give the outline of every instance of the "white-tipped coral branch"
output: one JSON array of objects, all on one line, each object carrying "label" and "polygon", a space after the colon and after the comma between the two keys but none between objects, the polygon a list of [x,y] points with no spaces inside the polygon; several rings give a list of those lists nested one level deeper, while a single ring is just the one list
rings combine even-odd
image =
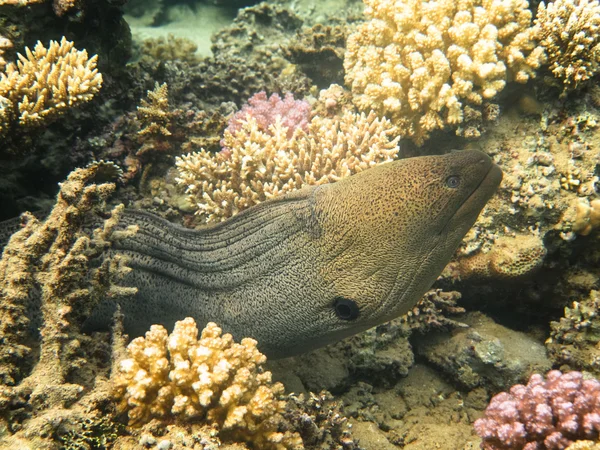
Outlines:
[{"label": "white-tipped coral branch", "polygon": [[17,123],[22,126],[38,126],[46,123],[69,108],[91,100],[102,86],[102,76],[96,68],[97,56],[95,55],[90,58],[85,50],[79,51],[74,48],[74,44],[63,37],[60,42],[52,41],[47,49],[39,40],[33,51],[25,48],[25,55],[18,54],[18,62],[6,64],[4,73],[0,73],[0,135],[6,133],[10,127]]},{"label": "white-tipped coral branch", "polygon": [[298,189],[306,185],[317,185],[335,181],[383,162],[392,161],[397,154],[399,137],[396,128],[386,118],[380,119],[373,112],[368,115],[346,111],[339,117],[327,117],[315,116],[308,125],[308,132],[298,127],[288,139],[288,129],[278,120],[265,131],[260,129],[255,118],[248,115],[237,130],[225,132],[223,143],[230,151],[213,154],[204,150],[177,158],[178,177],[177,182],[186,189],[190,202],[197,207],[198,213],[206,215],[209,221],[220,221],[269,198]]}]

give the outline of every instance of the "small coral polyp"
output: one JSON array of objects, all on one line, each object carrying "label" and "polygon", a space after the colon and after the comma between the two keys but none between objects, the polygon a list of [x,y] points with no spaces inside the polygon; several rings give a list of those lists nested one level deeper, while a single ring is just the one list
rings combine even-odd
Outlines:
[{"label": "small coral polyp", "polygon": [[129,358],[120,361],[118,372],[114,378],[114,390],[116,398],[120,399],[119,408],[122,412],[127,412],[131,425],[142,425],[154,418],[167,423],[174,421],[185,422],[193,419],[204,420],[220,430],[220,434],[236,439],[252,442],[260,448],[302,448],[302,441],[298,434],[289,432],[282,433],[277,430],[286,403],[278,399],[284,389],[282,383],[271,383],[271,372],[261,370],[266,358],[257,348],[255,339],[246,338],[235,344],[230,334],[224,334],[216,324],[208,323],[198,340],[198,329],[192,317],[176,323],[171,336],[161,325],[153,325],[145,336],[134,339],[127,348]]},{"label": "small coral polyp", "polygon": [[526,0],[440,0],[434,1],[408,0],[400,2],[392,0],[364,0],[366,6],[365,13],[370,19],[359,27],[349,38],[344,63],[346,83],[351,87],[356,105],[362,110],[374,110],[398,124],[403,134],[420,145],[434,130],[463,123],[465,106],[480,109],[503,89],[507,81],[525,82],[535,75],[534,71],[544,60],[544,49],[535,45],[535,31],[531,25],[532,14]]}]

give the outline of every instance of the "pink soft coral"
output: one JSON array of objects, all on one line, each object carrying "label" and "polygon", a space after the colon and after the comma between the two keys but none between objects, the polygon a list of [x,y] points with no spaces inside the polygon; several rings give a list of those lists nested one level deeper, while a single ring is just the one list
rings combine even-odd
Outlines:
[{"label": "pink soft coral", "polygon": [[241,109],[231,117],[228,123],[227,131],[234,133],[242,127],[241,122],[245,120],[249,114],[255,119],[260,130],[265,132],[269,132],[269,126],[274,123],[279,118],[281,124],[287,128],[287,135],[290,139],[296,129],[300,128],[306,131],[310,120],[311,106],[306,100],[294,100],[293,93],[286,93],[283,99],[277,94],[272,94],[268,99],[265,92],[261,91],[253,95]]},{"label": "pink soft coral", "polygon": [[485,412],[485,417],[477,420],[474,425],[477,434],[483,438],[482,448],[488,450],[506,450],[510,449],[535,450],[555,450],[564,449],[577,440],[598,440],[600,429],[600,383],[597,379],[584,380],[582,373],[574,371],[564,374],[557,370],[548,372],[546,379],[537,374],[532,375],[527,386],[516,385],[511,388],[509,393],[504,392],[493,397]]}]

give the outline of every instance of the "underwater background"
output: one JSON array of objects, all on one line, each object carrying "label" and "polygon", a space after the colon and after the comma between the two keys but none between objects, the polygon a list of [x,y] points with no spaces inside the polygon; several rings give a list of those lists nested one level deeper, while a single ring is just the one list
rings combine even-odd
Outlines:
[{"label": "underwater background", "polygon": [[[286,0],[261,2],[223,0],[0,0],[0,221],[0,241],[5,249],[0,260],[0,449],[415,449],[600,449],[600,207],[600,5],[598,1],[442,0]],[[126,300],[135,292],[124,282],[134,269],[118,248],[138,231],[125,209],[143,210],[190,229],[221,223],[263,202],[308,186],[334,183],[395,159],[447,154],[455,150],[480,150],[502,169],[504,179],[428,293],[403,316],[327,346],[289,358],[267,360],[256,341],[223,334],[219,323],[197,323],[183,316],[173,330],[154,325],[144,337],[128,340],[119,311],[110,330],[87,332],[84,324],[105,298]]]}]

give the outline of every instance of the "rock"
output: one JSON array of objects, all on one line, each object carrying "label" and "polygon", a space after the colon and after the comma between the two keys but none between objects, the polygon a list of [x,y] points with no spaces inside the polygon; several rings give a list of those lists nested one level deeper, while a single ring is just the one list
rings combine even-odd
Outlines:
[{"label": "rock", "polygon": [[493,390],[504,390],[515,384],[526,381],[530,374],[534,372],[544,373],[551,368],[551,362],[547,357],[544,345],[526,334],[506,328],[479,312],[473,312],[461,317],[461,321],[469,325],[469,328],[456,329],[451,332],[436,332],[423,336],[415,336],[413,344],[416,353],[445,372],[452,380],[456,380],[461,386],[470,389],[480,386],[489,387]]}]

